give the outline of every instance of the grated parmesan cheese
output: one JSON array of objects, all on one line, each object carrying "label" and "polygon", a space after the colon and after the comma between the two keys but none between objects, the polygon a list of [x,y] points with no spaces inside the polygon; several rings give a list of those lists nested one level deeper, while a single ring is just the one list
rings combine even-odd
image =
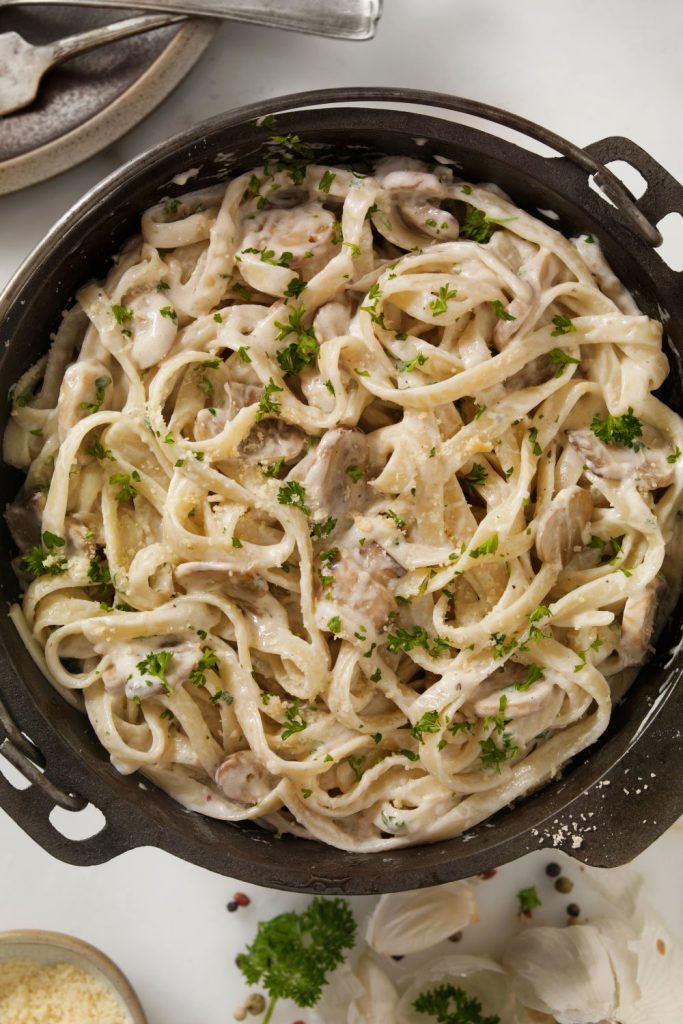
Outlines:
[{"label": "grated parmesan cheese", "polygon": [[35,961],[9,958],[0,960],[0,1023],[5,1024],[131,1024],[130,1015],[111,989],[92,974],[80,967],[67,963],[42,964]]}]

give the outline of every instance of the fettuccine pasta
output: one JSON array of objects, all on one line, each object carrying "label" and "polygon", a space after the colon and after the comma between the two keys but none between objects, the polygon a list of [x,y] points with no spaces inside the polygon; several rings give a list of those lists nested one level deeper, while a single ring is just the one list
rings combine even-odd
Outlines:
[{"label": "fettuccine pasta", "polygon": [[19,380],[4,441],[5,460],[27,472],[25,486],[6,516],[23,556],[16,563],[26,593],[12,617],[42,670],[66,698],[81,705],[118,771],[143,774],[188,808],[227,821],[247,820],[350,850],[373,851],[456,836],[553,777],[567,760],[596,740],[648,651],[680,579],[683,422],[653,394],[668,374],[660,324],[640,313],[589,235],[571,239],[515,206],[496,186],[462,182],[449,167],[385,157],[369,175],[315,163],[313,151],[294,136],[278,140],[267,164],[223,184],[162,202],[143,213],[140,234],[126,244],[103,281],[86,283],[61,323],[48,354]]}]

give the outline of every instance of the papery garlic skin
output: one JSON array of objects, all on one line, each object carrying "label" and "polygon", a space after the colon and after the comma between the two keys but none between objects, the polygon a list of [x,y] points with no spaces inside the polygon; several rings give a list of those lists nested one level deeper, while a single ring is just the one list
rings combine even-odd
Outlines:
[{"label": "papery garlic skin", "polygon": [[461,931],[479,919],[476,897],[473,887],[465,882],[453,882],[421,891],[390,894],[381,897],[368,921],[366,929],[366,941],[378,953],[393,956],[403,956],[425,950]]}]

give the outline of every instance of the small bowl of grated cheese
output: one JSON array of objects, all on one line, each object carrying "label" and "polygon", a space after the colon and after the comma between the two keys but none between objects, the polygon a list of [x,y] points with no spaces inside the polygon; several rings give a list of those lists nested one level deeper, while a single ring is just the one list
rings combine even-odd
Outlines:
[{"label": "small bowl of grated cheese", "polygon": [[0,1021],[10,1024],[147,1024],[147,1019],[137,996],[124,974],[106,955],[91,945],[74,937],[55,932],[38,930],[0,931]]}]

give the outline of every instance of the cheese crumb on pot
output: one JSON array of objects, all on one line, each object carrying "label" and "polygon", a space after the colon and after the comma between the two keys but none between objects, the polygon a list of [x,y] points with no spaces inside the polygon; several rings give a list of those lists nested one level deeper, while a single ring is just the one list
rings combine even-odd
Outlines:
[{"label": "cheese crumb on pot", "polygon": [[0,1020],[6,1024],[131,1024],[131,1017],[112,989],[92,974],[79,966],[67,963],[42,964],[29,960],[9,958],[0,961]]}]

